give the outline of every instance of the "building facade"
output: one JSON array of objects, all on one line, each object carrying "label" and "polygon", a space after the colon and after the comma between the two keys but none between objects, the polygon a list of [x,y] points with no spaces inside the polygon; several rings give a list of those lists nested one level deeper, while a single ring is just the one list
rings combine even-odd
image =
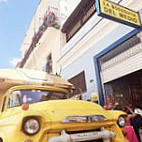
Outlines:
[{"label": "building facade", "polygon": [[[141,28],[133,28],[126,25],[103,18],[98,16],[96,12],[96,4],[94,0],[76,0],[60,0],[58,5],[60,24],[60,28],[56,29],[53,27],[48,28],[45,32],[46,34],[41,37],[40,41],[50,41],[46,44],[40,44],[45,42],[39,42],[41,47],[35,47],[35,52],[37,51],[35,58],[30,60],[30,58],[34,57],[30,55],[35,53],[33,50],[28,58],[26,58],[27,62],[21,67],[25,67],[43,70],[44,65],[45,66],[48,56],[48,60],[52,59],[52,73],[57,73],[74,84],[78,87],[82,89],[83,95],[83,99],[89,100],[91,93],[95,92],[99,94],[100,102],[102,105],[111,98],[112,98],[121,103],[125,101],[125,105],[131,103],[137,104],[137,105],[142,107],[140,102],[142,101],[142,41],[142,37]],[[142,0],[111,0],[135,11],[141,12],[142,6]],[[44,55],[45,59],[41,56]],[[46,49],[49,52],[45,52]],[[26,48],[21,48],[24,50]]]},{"label": "building facade", "polygon": [[[56,62],[55,56],[56,57],[58,57],[60,53],[60,37],[57,36],[60,36],[60,28],[59,9],[59,2],[56,0],[52,1],[46,0],[41,0],[35,13],[32,20],[21,47],[22,56],[22,60],[20,64],[18,66],[22,68],[26,68],[40,70],[44,70],[50,72],[54,71],[53,70],[53,64]],[[52,62],[53,59],[55,62]]]}]

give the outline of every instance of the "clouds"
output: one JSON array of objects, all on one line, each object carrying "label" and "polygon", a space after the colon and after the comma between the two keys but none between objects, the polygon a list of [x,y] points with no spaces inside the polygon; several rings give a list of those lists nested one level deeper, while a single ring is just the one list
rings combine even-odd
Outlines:
[{"label": "clouds", "polygon": [[21,61],[21,58],[11,58],[13,59],[9,59],[10,64],[14,67],[18,64],[17,63]]},{"label": "clouds", "polygon": [[0,3],[9,1],[7,0],[0,0]]}]

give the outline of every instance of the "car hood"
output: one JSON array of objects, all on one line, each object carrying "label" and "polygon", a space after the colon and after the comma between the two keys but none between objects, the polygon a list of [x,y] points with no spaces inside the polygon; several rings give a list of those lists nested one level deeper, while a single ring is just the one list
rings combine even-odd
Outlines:
[{"label": "car hood", "polygon": [[50,101],[42,102],[30,105],[30,110],[35,110],[36,108],[36,111],[41,111],[49,115],[51,121],[60,121],[64,119],[68,116],[78,116],[95,115],[102,115],[108,119],[112,119],[112,115],[102,108],[101,106],[91,102],[76,100],[53,100],[55,101]]}]

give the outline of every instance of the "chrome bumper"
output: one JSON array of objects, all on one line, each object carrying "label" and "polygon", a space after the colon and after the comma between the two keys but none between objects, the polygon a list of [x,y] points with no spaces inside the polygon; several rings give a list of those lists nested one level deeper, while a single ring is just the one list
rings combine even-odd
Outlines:
[{"label": "chrome bumper", "polygon": [[114,133],[114,132],[106,130],[104,128],[100,131],[97,131],[84,133],[70,134],[70,135],[65,132],[65,130],[62,130],[61,135],[59,136],[57,136],[49,138],[48,142],[76,142],[83,141],[94,140],[103,139],[104,141],[105,142],[110,142],[110,139],[114,137],[115,136],[117,135]]}]

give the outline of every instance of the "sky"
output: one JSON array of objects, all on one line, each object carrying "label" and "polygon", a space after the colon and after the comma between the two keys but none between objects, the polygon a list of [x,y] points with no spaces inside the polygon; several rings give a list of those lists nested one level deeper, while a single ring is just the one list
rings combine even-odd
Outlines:
[{"label": "sky", "polygon": [[17,62],[21,57],[21,53],[20,51],[21,45],[24,39],[26,32],[27,31],[33,16],[37,8],[40,1],[41,0],[0,0],[0,68],[13,68]]}]

